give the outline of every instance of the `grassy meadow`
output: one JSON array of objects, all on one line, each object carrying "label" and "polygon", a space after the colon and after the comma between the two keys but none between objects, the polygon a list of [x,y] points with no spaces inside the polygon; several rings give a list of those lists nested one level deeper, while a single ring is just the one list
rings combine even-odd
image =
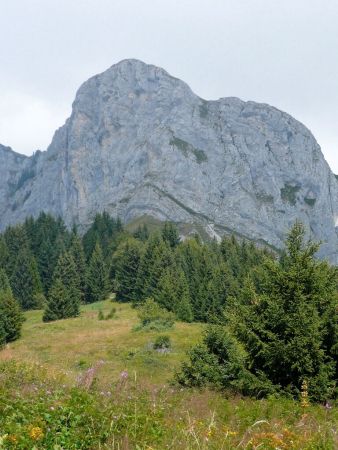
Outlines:
[{"label": "grassy meadow", "polygon": [[[42,324],[42,311],[27,311],[21,339],[8,345],[0,353],[0,449],[45,449],[49,450],[90,449],[151,449],[155,450],[168,449],[338,449],[338,415],[335,406],[311,405],[305,407],[298,401],[282,398],[273,398],[257,400],[244,398],[225,392],[185,389],[172,383],[175,371],[184,359],[186,351],[200,339],[203,325],[176,322],[173,329],[162,333],[133,330],[138,322],[136,311],[128,304],[113,303],[107,300],[82,307],[81,317]],[[159,353],[151,347],[158,334],[170,335],[172,350],[167,353]],[[114,318],[107,320],[98,320],[99,310],[107,315],[114,306],[116,310]]]}]

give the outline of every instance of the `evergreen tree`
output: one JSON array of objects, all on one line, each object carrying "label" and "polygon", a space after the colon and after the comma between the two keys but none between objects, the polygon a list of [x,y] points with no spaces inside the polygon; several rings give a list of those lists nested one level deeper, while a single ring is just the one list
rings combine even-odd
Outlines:
[{"label": "evergreen tree", "polygon": [[73,300],[69,294],[68,290],[65,286],[60,278],[55,278],[53,282],[52,286],[49,292],[47,304],[43,316],[43,321],[46,322],[69,318],[78,316],[79,310],[74,308],[74,304]]},{"label": "evergreen tree", "polygon": [[0,268],[6,269],[8,264],[9,254],[8,248],[4,238],[1,234],[0,236]]},{"label": "evergreen tree", "polygon": [[138,302],[142,302],[147,298],[152,297],[157,287],[161,276],[166,268],[174,264],[174,256],[171,249],[167,243],[163,241],[159,235],[156,234],[151,236],[148,241],[140,263],[137,275],[135,295]]},{"label": "evergreen tree", "polygon": [[118,301],[137,301],[135,289],[135,277],[138,271],[143,251],[143,245],[135,239],[131,238],[121,244],[118,248],[113,257],[111,272],[114,276],[114,282],[116,293],[116,297]]},{"label": "evergreen tree", "polygon": [[109,281],[108,272],[100,245],[97,243],[95,247],[91,258],[89,263],[87,275],[87,283],[86,302],[91,303],[97,301],[104,300],[109,292]]},{"label": "evergreen tree", "polygon": [[140,224],[134,233],[133,236],[137,239],[141,240],[142,242],[146,242],[148,239],[150,235],[148,228],[146,224],[144,224],[141,226]]},{"label": "evergreen tree", "polygon": [[86,291],[86,261],[82,243],[80,238],[74,232],[71,238],[70,249],[69,250],[74,260],[77,272],[79,279],[79,284],[81,295],[82,300],[84,300]]},{"label": "evergreen tree", "polygon": [[37,295],[42,292],[42,288],[40,279],[35,258],[33,256],[28,248],[26,246],[19,251],[10,281],[13,293],[15,297],[19,302],[22,308],[26,310],[29,309],[33,309],[39,307],[37,300]]},{"label": "evergreen tree", "polygon": [[164,241],[168,243],[171,248],[174,248],[180,243],[180,239],[177,227],[173,223],[169,222],[166,222],[162,230],[162,237]]},{"label": "evergreen tree", "polygon": [[164,270],[157,287],[154,293],[154,298],[156,302],[170,311],[174,311],[178,319],[188,322],[193,321],[193,314],[190,301],[189,288],[183,270],[174,266],[169,266]]},{"label": "evergreen tree", "polygon": [[318,245],[312,243],[304,244],[304,227],[297,222],[288,236],[285,256],[279,261],[266,259],[264,265],[268,274],[265,278],[266,284],[262,289],[262,293],[256,293],[254,285],[249,279],[242,290],[241,301],[236,301],[228,311],[228,317],[235,333],[244,344],[250,357],[252,370],[264,373],[274,384],[290,390],[294,393],[298,393],[303,380],[308,380],[310,395],[318,400],[323,400],[332,394],[335,375],[334,360],[324,339],[327,335],[328,315],[337,323],[337,302],[336,279],[327,263],[316,260],[314,256],[318,249]]},{"label": "evergreen tree", "polygon": [[[63,311],[67,311],[67,317],[74,317],[79,316],[81,299],[80,282],[79,273],[78,275],[73,256],[68,252],[64,252],[59,258],[53,276],[53,282],[48,297],[48,306],[51,302],[50,298],[52,293],[54,302],[57,292],[61,292],[59,280],[66,292],[66,294],[62,300],[60,300],[62,306],[64,301],[67,305]],[[53,288],[55,284],[58,284],[57,288]],[[55,301],[56,305],[57,301]]]},{"label": "evergreen tree", "polygon": [[2,325],[5,334],[5,338],[6,342],[10,342],[14,341],[20,337],[21,333],[21,329],[23,321],[23,316],[19,305],[12,295],[11,291],[4,291],[0,290],[0,313]]}]

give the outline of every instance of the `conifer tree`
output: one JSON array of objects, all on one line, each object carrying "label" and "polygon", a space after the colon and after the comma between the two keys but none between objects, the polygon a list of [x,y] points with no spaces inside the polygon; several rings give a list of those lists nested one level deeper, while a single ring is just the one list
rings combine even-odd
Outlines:
[{"label": "conifer tree", "polygon": [[16,298],[23,309],[33,309],[39,307],[37,299],[37,295],[42,292],[42,288],[40,279],[35,258],[34,258],[29,249],[24,247],[19,251],[13,270],[12,276],[10,282],[15,299]]},{"label": "conifer tree", "polygon": [[166,222],[162,230],[162,237],[164,241],[168,243],[171,248],[174,248],[180,243],[180,239],[177,227],[173,223],[169,222]]},{"label": "conifer tree", "polygon": [[78,316],[79,312],[78,308],[74,310],[74,305],[73,300],[69,294],[68,290],[63,283],[61,279],[57,277],[54,280],[48,296],[47,303],[43,316],[43,321],[46,322],[69,318]]},{"label": "conifer tree", "polygon": [[[49,299],[52,293],[54,299],[56,296],[56,292],[60,292],[60,281],[67,294],[62,301],[67,303],[67,307],[65,307],[67,311],[67,317],[74,317],[79,316],[81,299],[80,282],[79,276],[77,272],[74,260],[72,256],[69,252],[65,252],[60,255],[54,272],[53,281],[48,297],[48,304],[51,303]],[[58,284],[57,288],[53,289],[54,283]]]},{"label": "conifer tree", "polygon": [[135,296],[136,296],[138,302],[142,302],[147,298],[152,297],[156,289],[162,274],[166,268],[171,266],[175,263],[173,253],[169,245],[158,235],[156,234],[151,236],[148,241],[140,263],[137,276]]},{"label": "conifer tree", "polygon": [[141,259],[143,249],[143,245],[137,239],[130,238],[121,244],[118,248],[113,257],[111,273],[112,271],[114,274],[114,281],[116,293],[116,297],[118,301],[137,301],[136,295],[135,282],[136,275],[138,271]]},{"label": "conifer tree", "polygon": [[79,279],[79,286],[81,293],[81,299],[84,300],[86,291],[86,261],[82,243],[80,239],[77,234],[73,233],[71,239],[70,248],[70,252],[74,260],[77,272]]},{"label": "conifer tree", "polygon": [[279,261],[266,258],[264,265],[268,275],[264,278],[266,283],[260,294],[256,292],[254,285],[249,279],[243,288],[240,301],[236,301],[228,310],[228,317],[234,331],[241,342],[243,342],[250,357],[252,370],[257,372],[262,371],[275,384],[297,393],[304,379],[308,380],[310,396],[322,401],[332,394],[335,375],[334,358],[325,342],[329,314],[337,325],[337,292],[336,279],[327,263],[316,260],[314,256],[318,249],[318,244],[304,243],[305,230],[301,224],[296,223],[287,239],[285,256]]},{"label": "conifer tree", "polygon": [[97,301],[104,300],[109,292],[109,281],[108,272],[100,245],[97,242],[89,263],[87,274],[87,283],[86,302],[91,303]]},{"label": "conifer tree", "polygon": [[148,228],[146,224],[144,224],[141,226],[140,224],[134,233],[133,236],[137,239],[141,240],[142,242],[146,242],[148,239],[150,234]]},{"label": "conifer tree", "polygon": [[1,234],[0,237],[0,268],[6,269],[7,267],[9,257],[9,253],[7,245],[3,236]]},{"label": "conifer tree", "polygon": [[[3,339],[7,342],[12,342],[20,337],[23,318],[20,307],[17,301],[14,299],[7,275],[6,274],[3,269],[0,269],[0,313],[2,332],[4,335]],[[0,338],[1,341],[1,335]]]}]

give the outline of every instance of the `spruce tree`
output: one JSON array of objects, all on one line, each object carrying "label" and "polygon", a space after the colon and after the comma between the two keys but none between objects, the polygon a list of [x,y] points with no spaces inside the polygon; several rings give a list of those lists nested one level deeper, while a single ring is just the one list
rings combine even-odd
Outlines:
[{"label": "spruce tree", "polygon": [[70,248],[69,250],[74,260],[77,272],[79,279],[79,286],[81,293],[81,299],[84,300],[86,291],[86,261],[82,243],[80,238],[78,237],[76,233],[73,233],[71,239]]},{"label": "spruce tree", "polygon": [[326,262],[319,261],[314,257],[319,246],[312,243],[304,243],[305,230],[301,224],[296,223],[287,239],[285,256],[278,261],[266,258],[264,265],[267,275],[264,279],[266,284],[262,288],[261,293],[256,292],[254,284],[249,279],[245,284],[239,300],[235,301],[227,310],[227,316],[234,332],[244,345],[250,357],[252,370],[256,372],[263,372],[272,383],[297,394],[304,379],[308,381],[310,395],[317,400],[324,400],[330,396],[334,385],[335,373],[334,357],[330,352],[332,347],[325,342],[327,336],[328,316],[333,317],[333,322],[337,323],[337,292],[336,277]]},{"label": "spruce tree", "polygon": [[24,310],[36,308],[40,306],[37,300],[37,295],[42,292],[42,288],[40,279],[35,258],[34,258],[29,249],[24,247],[19,252],[17,256],[10,282],[14,296]]},{"label": "spruce tree", "polygon": [[1,234],[0,237],[0,268],[6,269],[7,267],[9,257],[9,253],[7,245],[3,236]]},{"label": "spruce tree", "polygon": [[135,285],[135,277],[138,271],[143,251],[143,245],[137,239],[130,238],[121,244],[118,248],[113,257],[111,273],[112,271],[114,274],[114,281],[117,301],[137,301]]},{"label": "spruce tree", "polygon": [[87,283],[86,300],[89,304],[96,301],[104,300],[109,292],[109,281],[108,272],[100,245],[97,242],[89,263],[87,274]]},{"label": "spruce tree", "polygon": [[10,342],[14,341],[20,337],[21,333],[21,329],[23,321],[23,316],[20,307],[18,303],[14,298],[11,291],[4,291],[0,290],[0,313],[2,325],[5,333],[5,338],[6,342]]},{"label": "spruce tree", "polygon": [[47,303],[43,316],[43,321],[47,322],[74,317],[76,317],[79,313],[79,311],[74,309],[73,299],[70,297],[68,289],[67,289],[60,278],[55,278],[54,280],[48,296]]},{"label": "spruce tree", "polygon": [[[67,317],[74,317],[79,316],[81,299],[80,282],[79,276],[77,272],[74,260],[72,256],[69,252],[64,252],[60,256],[54,272],[52,286],[48,295],[48,304],[50,303],[49,299],[52,293],[55,298],[56,292],[60,292],[59,280],[66,292],[66,297],[61,301],[67,303]],[[57,288],[53,289],[54,284],[58,284]]]},{"label": "spruce tree", "polygon": [[164,241],[168,243],[171,248],[174,248],[180,243],[180,239],[177,227],[173,223],[169,222],[166,222],[162,230],[162,237]]}]

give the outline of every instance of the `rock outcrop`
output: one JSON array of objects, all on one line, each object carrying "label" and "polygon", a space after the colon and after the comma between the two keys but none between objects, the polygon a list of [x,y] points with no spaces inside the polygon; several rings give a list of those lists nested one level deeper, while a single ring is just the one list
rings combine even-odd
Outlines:
[{"label": "rock outcrop", "polygon": [[0,228],[24,220],[27,215],[37,216],[41,210],[63,217],[69,226],[76,223],[87,226],[96,212],[105,210],[127,222],[142,215],[152,216],[158,219],[202,225],[213,236],[231,232],[280,249],[287,229],[298,219],[305,224],[313,238],[322,240],[321,255],[338,264],[337,222],[338,218],[338,182],[325,160],[319,146],[309,130],[291,116],[268,105],[242,101],[237,98],[223,98],[216,101],[206,101],[195,95],[185,83],[171,76],[163,69],[135,60],[124,60],[84,83],[77,93],[70,118],[55,134],[51,144],[46,152],[37,152],[30,158],[15,153],[8,148],[0,146]]}]

